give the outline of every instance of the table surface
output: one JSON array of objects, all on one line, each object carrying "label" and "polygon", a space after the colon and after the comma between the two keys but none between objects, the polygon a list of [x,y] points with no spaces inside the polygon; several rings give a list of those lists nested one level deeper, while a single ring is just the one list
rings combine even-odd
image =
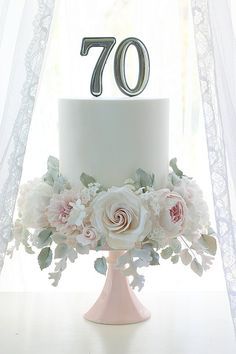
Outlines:
[{"label": "table surface", "polygon": [[97,295],[93,293],[25,293],[1,292],[0,297],[0,337],[1,353],[8,354],[122,354],[210,354],[236,354],[236,343],[226,294],[222,292],[171,292],[149,293],[142,299],[138,296],[146,307],[152,312],[151,318],[143,323],[128,325],[102,325],[89,322],[83,318],[83,313],[87,311],[96,299]]}]

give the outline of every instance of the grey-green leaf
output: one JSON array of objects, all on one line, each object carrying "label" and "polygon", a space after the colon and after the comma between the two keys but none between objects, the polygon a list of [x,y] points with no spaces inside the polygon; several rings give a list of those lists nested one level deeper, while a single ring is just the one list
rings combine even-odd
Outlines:
[{"label": "grey-green leaf", "polygon": [[83,172],[80,177],[80,180],[85,187],[89,187],[87,186],[91,183],[95,183],[96,181],[92,176],[88,175],[87,174]]},{"label": "grey-green leaf", "polygon": [[171,257],[173,253],[173,251],[171,247],[168,247],[166,248],[161,251],[161,255],[163,259],[167,259]]},{"label": "grey-green leaf", "polygon": [[192,257],[188,250],[189,249],[186,249],[182,250],[180,255],[182,263],[185,265],[191,264],[189,263],[192,261]]},{"label": "grey-green leaf", "polygon": [[104,275],[105,275],[107,271],[107,266],[106,259],[103,255],[103,257],[99,258],[96,259],[94,263],[94,267],[96,271]]},{"label": "grey-green leaf", "polygon": [[52,230],[50,229],[46,229],[42,231],[38,234],[38,240],[37,245],[40,249],[41,248],[48,245],[51,241],[51,237],[50,237],[52,233]]},{"label": "grey-green leaf", "polygon": [[51,237],[53,241],[57,244],[64,243],[66,239],[66,236],[57,232],[56,232],[52,234]]},{"label": "grey-green leaf", "polygon": [[140,184],[140,187],[148,187],[146,186],[152,187],[154,183],[154,178],[155,178],[154,174],[149,174],[140,168],[136,170],[135,180]]},{"label": "grey-green leaf", "polygon": [[61,243],[57,245],[55,249],[55,251],[54,258],[56,259],[58,258],[62,258],[66,256],[68,250],[68,246],[64,243]]},{"label": "grey-green leaf", "polygon": [[179,259],[179,255],[175,255],[171,257],[171,262],[174,264],[178,263]]},{"label": "grey-green leaf", "polygon": [[102,238],[98,240],[97,243],[95,250],[97,251],[102,249],[104,246],[106,242],[105,238]]},{"label": "grey-green leaf", "polygon": [[50,248],[51,247],[44,247],[40,252],[38,256],[38,262],[41,270],[48,267],[51,264],[52,260],[52,252]]},{"label": "grey-green leaf", "polygon": [[152,247],[150,254],[152,258],[151,262],[150,260],[150,265],[157,265],[161,264],[159,262],[159,257],[160,259],[158,252],[156,252]]},{"label": "grey-green leaf", "polygon": [[59,161],[56,157],[52,156],[49,156],[47,162],[47,167],[49,171],[57,171],[58,173],[59,169]]},{"label": "grey-green leaf", "polygon": [[58,178],[59,174],[59,160],[56,158],[52,156],[49,156],[47,163],[47,172],[43,177],[45,182],[52,186],[53,186],[56,179]]},{"label": "grey-green leaf", "polygon": [[181,242],[176,238],[172,239],[169,243],[169,244],[172,249],[174,253],[179,253],[181,250]]},{"label": "grey-green leaf", "polygon": [[172,158],[174,159],[171,159],[169,164],[172,169],[176,175],[180,177],[181,178],[183,177],[183,173],[177,166],[177,158]]},{"label": "grey-green leaf", "polygon": [[208,235],[202,235],[200,239],[198,241],[204,248],[209,254],[215,256],[217,248],[217,245],[215,237]]},{"label": "grey-green leaf", "polygon": [[197,275],[202,276],[203,272],[203,268],[201,264],[196,260],[196,259],[195,257],[191,263],[191,268]]}]

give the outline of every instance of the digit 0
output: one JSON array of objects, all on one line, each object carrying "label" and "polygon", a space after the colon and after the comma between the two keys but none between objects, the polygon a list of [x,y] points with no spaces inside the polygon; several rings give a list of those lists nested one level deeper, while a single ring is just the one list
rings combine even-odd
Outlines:
[{"label": "digit 0", "polygon": [[[150,73],[150,61],[147,49],[142,41],[133,37],[129,37],[131,38],[127,38],[120,43],[117,49],[114,60],[114,73],[117,85],[120,90],[125,94],[131,96],[135,96],[140,94],[145,88],[148,82]],[[130,45],[134,45],[138,53],[139,63],[139,71],[138,78],[136,86],[132,90],[129,86],[126,79],[125,70],[125,61],[126,53]]]}]

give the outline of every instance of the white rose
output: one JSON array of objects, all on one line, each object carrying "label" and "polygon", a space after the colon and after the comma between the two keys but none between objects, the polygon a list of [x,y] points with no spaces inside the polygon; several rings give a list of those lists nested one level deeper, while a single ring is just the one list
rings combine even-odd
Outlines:
[{"label": "white rose", "polygon": [[150,231],[151,225],[149,213],[141,199],[141,198],[136,195],[128,188],[124,186],[125,187],[111,187],[108,191],[99,193],[92,203],[92,212],[91,223],[98,231],[100,233],[106,237],[107,244],[114,249],[129,249],[134,247],[135,243],[143,241]]},{"label": "white rose", "polygon": [[46,209],[50,202],[50,200],[53,194],[53,188],[41,179],[34,179],[21,186],[20,191],[18,202],[19,215],[21,218],[22,222],[25,227],[36,228],[43,228],[49,226],[48,219],[46,213]]},{"label": "white rose", "polygon": [[188,212],[186,204],[183,198],[178,194],[174,192],[171,192],[167,189],[163,189],[156,191],[149,193],[149,203],[154,213],[155,225],[157,229],[160,228],[159,232],[164,233],[166,238],[175,237],[183,233],[186,224],[187,214]]}]

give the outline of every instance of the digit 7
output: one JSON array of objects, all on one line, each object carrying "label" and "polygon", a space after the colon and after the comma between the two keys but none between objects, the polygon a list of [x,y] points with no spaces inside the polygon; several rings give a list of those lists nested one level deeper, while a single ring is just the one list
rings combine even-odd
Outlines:
[{"label": "digit 7", "polygon": [[103,49],[98,59],[94,69],[93,72],[91,80],[90,88],[92,95],[96,96],[100,96],[102,93],[102,76],[104,68],[105,65],[109,55],[117,40],[113,37],[86,37],[82,39],[81,53],[79,53],[83,56],[87,55],[91,47],[103,47]]}]

